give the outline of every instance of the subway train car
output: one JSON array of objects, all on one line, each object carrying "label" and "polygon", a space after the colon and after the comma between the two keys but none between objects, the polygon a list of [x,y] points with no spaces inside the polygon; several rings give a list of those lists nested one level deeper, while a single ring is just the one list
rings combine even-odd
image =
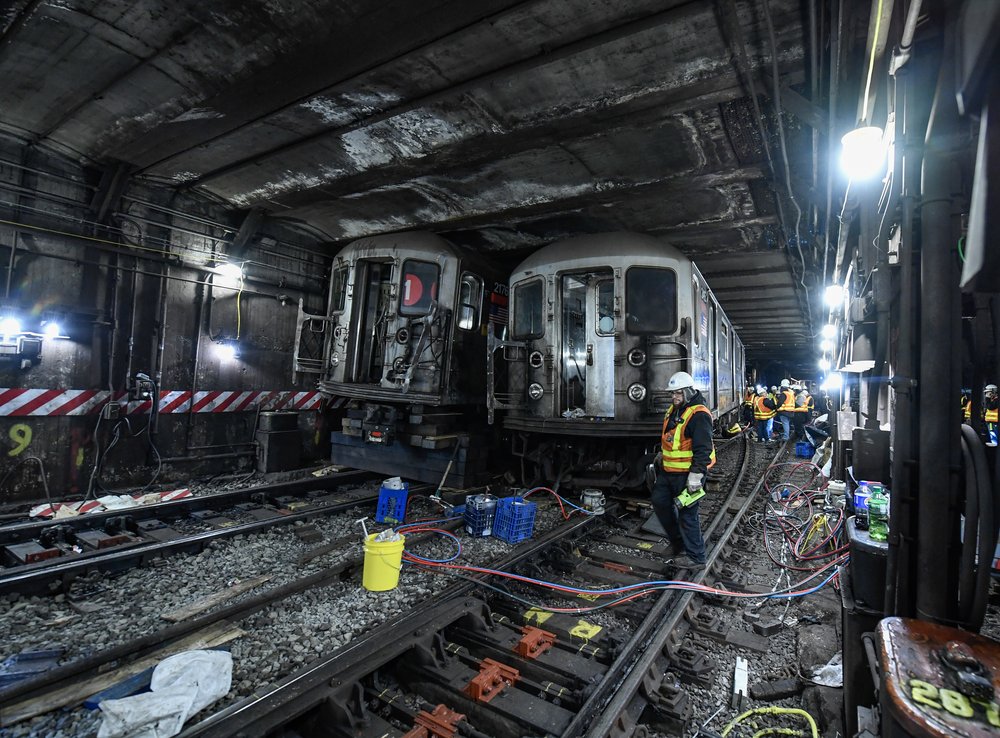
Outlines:
[{"label": "subway train car", "polygon": [[473,480],[473,471],[483,469],[490,436],[483,405],[487,335],[502,330],[506,319],[506,283],[503,275],[486,260],[431,233],[413,232],[363,238],[348,245],[337,255],[332,266],[327,315],[305,314],[300,303],[295,351],[294,372],[317,374],[317,387],[326,395],[342,426],[331,433],[333,463],[438,483],[448,468],[448,485],[465,486]]},{"label": "subway train car", "polygon": [[[610,233],[569,238],[541,249],[515,268],[510,280],[509,339],[491,339],[487,406],[490,412],[503,411],[502,425],[512,436],[513,453],[520,458],[523,481],[554,480],[571,487],[638,488],[644,483],[646,466],[657,448],[663,416],[670,400],[665,388],[670,375],[681,370],[691,373],[720,425],[728,425],[737,415],[744,386],[745,360],[743,345],[695,264],[678,250],[646,235]],[[504,360],[509,383],[503,392],[496,385]]]}]

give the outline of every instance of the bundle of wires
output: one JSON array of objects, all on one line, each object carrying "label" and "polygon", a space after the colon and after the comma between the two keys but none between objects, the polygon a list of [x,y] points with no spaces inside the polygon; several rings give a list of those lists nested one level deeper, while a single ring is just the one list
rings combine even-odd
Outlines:
[{"label": "bundle of wires", "polygon": [[[843,539],[844,509],[829,507],[826,491],[828,481],[814,463],[802,461],[772,464],[765,473],[763,487],[769,497],[761,527],[764,546],[768,557],[780,570],[773,587],[776,592],[783,582],[791,587],[792,573],[813,576],[833,570],[834,574],[828,580],[838,584],[839,568],[848,561],[848,546]],[[786,469],[785,482],[775,483],[769,480],[771,473],[779,469]],[[788,611],[787,606],[781,618],[783,623]]]},{"label": "bundle of wires", "polygon": [[[678,590],[743,599],[788,599],[805,596],[817,591],[838,576],[840,559],[835,558],[811,569],[804,578],[784,588],[763,595],[758,592],[737,592],[683,580],[654,580],[618,587],[596,588],[582,588],[490,568],[456,563],[463,553],[460,539],[449,531],[436,527],[446,519],[417,521],[396,527],[397,532],[404,534],[430,533],[446,537],[454,546],[454,551],[446,558],[434,559],[421,556],[405,548],[402,556],[404,563],[467,580],[527,605],[544,611],[571,614],[583,614],[621,605],[663,590]],[[585,607],[554,607],[529,600],[503,587],[490,584],[485,578],[497,578],[504,582],[510,582],[536,587],[543,590],[604,601]],[[572,503],[548,488],[539,487],[529,491],[524,497],[539,491],[549,492],[557,501],[564,519],[576,513],[593,514]],[[573,508],[567,513],[566,506]]]}]

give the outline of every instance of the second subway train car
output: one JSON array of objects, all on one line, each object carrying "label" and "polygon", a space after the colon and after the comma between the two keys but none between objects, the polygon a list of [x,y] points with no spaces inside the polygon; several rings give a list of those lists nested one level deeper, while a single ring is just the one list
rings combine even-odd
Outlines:
[{"label": "second subway train car", "polygon": [[488,451],[495,443],[485,418],[486,336],[490,331],[501,331],[506,319],[506,284],[504,276],[486,260],[431,233],[412,232],[377,236],[352,242],[334,258],[326,316],[304,314],[300,305],[294,371],[318,375],[318,387],[330,400],[330,407],[338,411],[341,427],[331,433],[332,461],[377,472],[437,483],[447,474],[447,484],[461,487],[484,478]]},{"label": "second subway train car", "polygon": [[[510,279],[509,337],[504,341],[493,341],[488,406],[491,412],[503,410],[502,426],[511,433],[513,452],[519,458],[525,483],[546,480],[576,487],[633,488],[643,485],[646,466],[655,452],[669,398],[665,388],[672,373],[684,370],[692,374],[715,417],[727,425],[738,411],[746,377],[743,345],[696,265],[676,249],[648,236],[626,232],[573,237],[540,249],[516,268]],[[501,392],[496,383],[505,371],[507,384]]]}]

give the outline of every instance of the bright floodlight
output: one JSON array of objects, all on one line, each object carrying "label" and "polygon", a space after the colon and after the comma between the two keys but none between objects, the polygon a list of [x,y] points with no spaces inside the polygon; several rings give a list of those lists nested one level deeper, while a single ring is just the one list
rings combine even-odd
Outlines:
[{"label": "bright floodlight", "polygon": [[220,360],[225,361],[234,361],[238,356],[237,346],[233,343],[224,342],[216,344],[216,353]]},{"label": "bright floodlight", "polygon": [[842,376],[838,372],[833,372],[827,376],[822,385],[822,388],[826,391],[837,389],[841,387],[843,382]]},{"label": "bright floodlight", "polygon": [[824,297],[824,301],[827,307],[834,309],[840,308],[844,302],[847,296],[846,290],[839,285],[831,285],[825,288]]},{"label": "bright floodlight", "polygon": [[44,326],[44,335],[48,337],[53,338],[60,336],[62,333],[61,326],[57,323],[53,321],[48,321]]},{"label": "bright floodlight", "polygon": [[836,326],[832,324],[827,324],[822,327],[821,333],[822,337],[831,341],[835,338],[837,331]]},{"label": "bright floodlight", "polygon": [[820,343],[819,347],[822,353],[828,353],[832,351],[834,347],[834,345],[832,341],[828,339],[823,339]]},{"label": "bright floodlight", "polygon": [[823,356],[818,362],[818,366],[820,370],[825,372],[829,370],[831,366],[830,360]]},{"label": "bright floodlight", "polygon": [[856,181],[870,179],[881,173],[885,166],[886,152],[882,143],[882,129],[874,126],[865,126],[853,130],[842,136],[841,167],[850,179]]},{"label": "bright floodlight", "polygon": [[240,265],[233,263],[223,263],[213,268],[212,270],[216,276],[213,280],[213,284],[218,287],[233,289],[239,289],[243,279],[243,271]]},{"label": "bright floodlight", "polygon": [[0,321],[0,334],[7,336],[15,335],[21,333],[21,326],[20,321],[13,317],[9,317]]}]

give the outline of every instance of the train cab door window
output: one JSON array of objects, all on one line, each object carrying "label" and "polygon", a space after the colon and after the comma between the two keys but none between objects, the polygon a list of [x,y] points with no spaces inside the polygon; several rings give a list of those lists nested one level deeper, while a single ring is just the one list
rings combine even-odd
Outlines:
[{"label": "train cab door window", "polygon": [[379,383],[383,375],[386,359],[386,353],[391,309],[392,277],[393,266],[391,262],[360,260],[356,264],[355,287],[352,309],[353,322],[348,352],[352,358],[350,380],[360,383]]},{"label": "train cab door window", "polygon": [[437,300],[438,284],[440,272],[439,266],[433,263],[413,260],[406,260],[403,264],[400,285],[400,294],[399,311],[401,315],[415,316],[428,314],[431,310],[432,301]]},{"label": "train cab door window", "polygon": [[349,269],[347,265],[343,265],[335,268],[333,272],[331,283],[330,302],[330,313],[338,313],[344,310],[346,302],[347,290]]},{"label": "train cab door window", "polygon": [[461,277],[458,311],[457,327],[462,330],[469,331],[474,331],[479,329],[481,321],[481,314],[483,298],[483,281],[478,277],[469,273],[464,273]]},{"label": "train cab door window", "polygon": [[529,339],[543,337],[543,281],[538,278],[516,284],[513,290],[513,339]]},{"label": "train cab door window", "polygon": [[630,334],[654,334],[667,335],[675,333],[677,329],[677,284],[676,273],[670,269],[645,267],[632,267],[627,270],[625,283],[626,327]]},{"label": "train cab door window", "polygon": [[613,277],[610,269],[582,274],[564,275],[561,279],[560,297],[562,337],[560,383],[562,412],[580,410],[588,417],[614,417],[614,360]]}]

